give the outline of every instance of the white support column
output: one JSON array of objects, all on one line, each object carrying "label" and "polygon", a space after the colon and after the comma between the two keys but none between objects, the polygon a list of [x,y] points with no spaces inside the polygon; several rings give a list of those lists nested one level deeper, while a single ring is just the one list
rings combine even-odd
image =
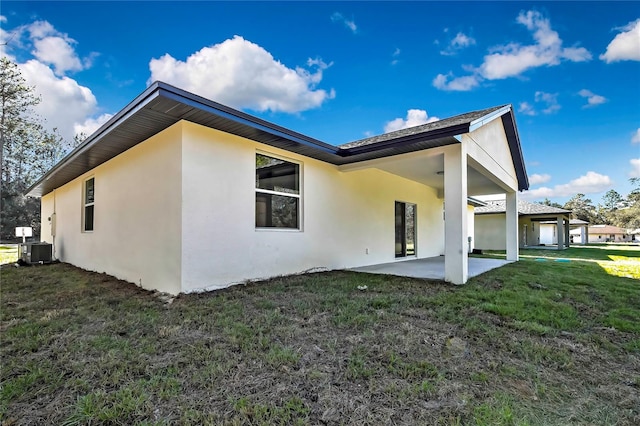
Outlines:
[{"label": "white support column", "polygon": [[444,189],[445,211],[445,280],[454,284],[465,284],[468,278],[468,248],[467,234],[468,230],[467,217],[467,158],[464,142],[458,145],[453,145],[451,150],[446,152],[444,158]]},{"label": "white support column", "polygon": [[568,248],[570,247],[570,241],[571,243],[570,234],[570,222],[568,218],[565,222],[565,247]]},{"label": "white support column", "polygon": [[564,229],[564,219],[562,216],[558,216],[557,219],[557,249],[561,251],[564,247],[564,238],[565,234]]},{"label": "white support column", "polygon": [[517,261],[519,256],[518,216],[518,194],[515,190],[514,192],[507,192],[505,205],[506,209],[506,259],[510,261]]},{"label": "white support column", "polygon": [[586,244],[589,242],[588,229],[588,223],[587,225],[583,225],[582,240],[582,244]]}]

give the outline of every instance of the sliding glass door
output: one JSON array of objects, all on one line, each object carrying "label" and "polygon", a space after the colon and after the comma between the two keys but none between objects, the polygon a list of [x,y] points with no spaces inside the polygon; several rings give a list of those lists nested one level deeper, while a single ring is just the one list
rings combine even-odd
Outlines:
[{"label": "sliding glass door", "polygon": [[395,201],[395,257],[399,257],[416,256],[416,210],[417,208],[415,204],[400,202]]}]

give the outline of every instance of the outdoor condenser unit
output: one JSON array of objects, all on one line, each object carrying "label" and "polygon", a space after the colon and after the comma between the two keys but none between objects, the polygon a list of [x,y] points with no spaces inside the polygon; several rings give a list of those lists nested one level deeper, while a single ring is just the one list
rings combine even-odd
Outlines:
[{"label": "outdoor condenser unit", "polygon": [[40,242],[35,242],[33,243],[24,243],[19,245],[19,251],[18,255],[21,260],[26,263],[30,263],[51,262],[52,258],[52,246],[50,243]]}]

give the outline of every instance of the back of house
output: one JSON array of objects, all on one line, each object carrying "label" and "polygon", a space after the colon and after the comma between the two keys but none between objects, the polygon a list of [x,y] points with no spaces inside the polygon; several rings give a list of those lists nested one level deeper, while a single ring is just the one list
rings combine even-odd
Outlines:
[{"label": "back of house", "polygon": [[42,239],[53,243],[55,258],[89,270],[107,273],[146,288],[174,294],[221,288],[242,282],[319,269],[337,269],[445,255],[445,279],[460,285],[468,279],[467,256],[473,229],[473,207],[468,204],[469,196],[499,192],[507,194],[510,218],[505,225],[509,258],[517,260],[517,192],[529,187],[512,109],[509,105],[478,111],[336,147],[157,81],[32,186],[29,195],[42,197]]}]

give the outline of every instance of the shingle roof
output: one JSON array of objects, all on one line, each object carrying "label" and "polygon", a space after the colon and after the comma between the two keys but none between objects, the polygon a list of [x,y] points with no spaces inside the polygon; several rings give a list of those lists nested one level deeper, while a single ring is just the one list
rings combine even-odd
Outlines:
[{"label": "shingle roof", "polygon": [[508,105],[503,105],[482,110],[470,112],[452,117],[421,125],[403,129],[363,139],[340,145],[339,148],[346,149],[365,146],[396,139],[428,132],[433,132],[457,126],[466,125],[476,120],[502,108],[508,107]]},{"label": "shingle roof", "polygon": [[[541,204],[533,203],[523,200],[518,200],[518,213],[522,215],[567,214],[571,213],[571,211]],[[475,214],[493,214],[506,212],[506,204],[505,200],[494,200],[492,201],[488,201],[486,206],[475,208]]]},{"label": "shingle roof", "polygon": [[627,232],[626,230],[615,226],[609,225],[593,225],[589,226],[588,230],[590,234],[626,234]]}]

